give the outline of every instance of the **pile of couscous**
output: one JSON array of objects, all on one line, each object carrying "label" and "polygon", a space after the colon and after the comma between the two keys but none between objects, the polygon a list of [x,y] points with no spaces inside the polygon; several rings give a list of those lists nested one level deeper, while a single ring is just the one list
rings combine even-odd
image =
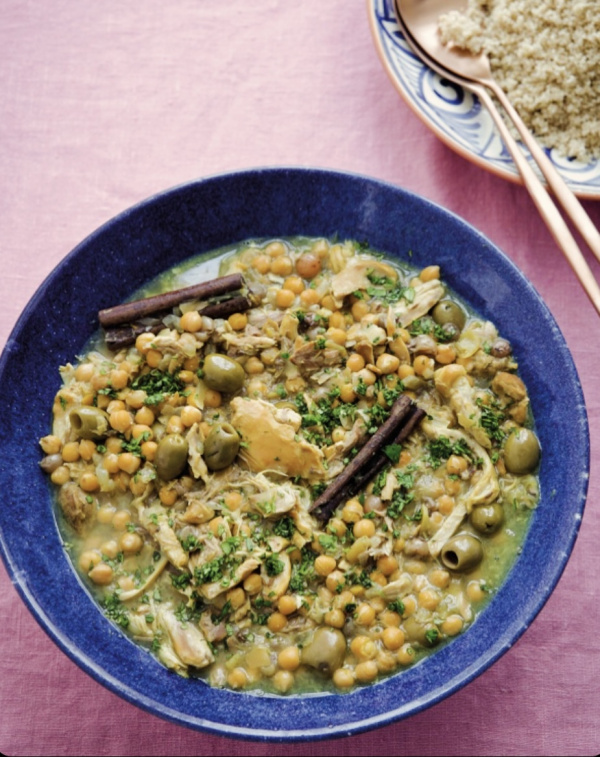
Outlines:
[{"label": "pile of couscous", "polygon": [[600,16],[598,4],[590,0],[470,0],[465,14],[455,11],[440,17],[440,29],[443,40],[474,52],[484,50],[489,56],[493,74],[525,122],[544,146],[555,149],[559,154],[584,161],[600,157]]}]

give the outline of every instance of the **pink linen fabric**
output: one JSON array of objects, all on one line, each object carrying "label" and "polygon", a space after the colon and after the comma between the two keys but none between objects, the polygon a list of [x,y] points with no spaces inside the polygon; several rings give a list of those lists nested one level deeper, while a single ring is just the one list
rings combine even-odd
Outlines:
[{"label": "pink linen fabric", "polygon": [[[592,438],[592,467],[588,503],[577,544],[556,591],[521,640],[489,670],[464,689],[419,715],[365,734],[327,741],[286,745],[246,742],[204,734],[166,722],[121,700],[85,674],[53,644],[30,615],[0,564],[0,752],[9,755],[243,755],[440,755],[596,755],[600,747],[600,586],[597,554],[600,534],[600,347],[598,319],[522,187],[499,178],[466,161],[442,144],[401,100],[384,71],[372,42],[365,0],[254,0],[148,0],[137,2],[77,0],[3,0],[0,31],[0,348],[4,345],[19,314],[50,270],[82,239],[115,214],[162,189],[211,174],[252,167],[284,165],[320,167],[352,171],[389,181],[427,197],[462,216],[504,250],[529,278],[552,310],[574,356],[586,399]],[[600,226],[600,203],[587,201],[586,208]],[[600,280],[600,266],[589,256],[590,265]]]}]

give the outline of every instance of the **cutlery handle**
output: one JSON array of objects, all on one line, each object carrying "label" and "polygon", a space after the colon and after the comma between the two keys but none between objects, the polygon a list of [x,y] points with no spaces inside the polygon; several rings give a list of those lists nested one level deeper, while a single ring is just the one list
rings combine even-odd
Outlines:
[{"label": "cutlery handle", "polygon": [[[494,102],[484,87],[470,82],[469,87],[487,108],[503,139],[520,173],[524,183],[530,195],[556,242],[563,252],[599,315],[600,315],[600,289],[582,253],[557,207],[536,174],[509,130]],[[590,219],[581,208],[596,234],[598,234]],[[576,199],[565,185],[568,194]]]},{"label": "cutlery handle", "polygon": [[492,79],[487,79],[483,82],[495,95],[518,131],[520,136],[539,168],[556,198],[562,206],[566,214],[572,221],[586,242],[598,261],[600,261],[600,233],[575,195],[567,185],[529,129],[524,123],[507,96],[499,85]]}]

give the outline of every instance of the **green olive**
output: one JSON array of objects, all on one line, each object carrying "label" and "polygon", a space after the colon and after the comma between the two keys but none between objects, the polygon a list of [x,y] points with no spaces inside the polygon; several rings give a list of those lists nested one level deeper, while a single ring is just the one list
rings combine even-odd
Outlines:
[{"label": "green olive", "polygon": [[82,406],[71,411],[69,416],[72,428],[78,437],[82,439],[87,439],[96,440],[104,438],[109,433],[109,421],[107,413],[98,408],[87,406]]},{"label": "green olive", "polygon": [[452,300],[447,299],[439,301],[432,311],[432,317],[437,324],[443,326],[446,324],[451,323],[460,330],[464,327],[466,320],[466,315],[462,308]]},{"label": "green olive", "polygon": [[440,640],[440,634],[436,626],[432,622],[424,623],[411,616],[404,621],[404,628],[407,638],[412,642],[418,643],[425,647],[434,647]]},{"label": "green olive", "polygon": [[227,356],[218,353],[214,353],[209,355],[205,358],[203,367],[204,377],[204,381],[209,388],[220,392],[229,393],[237,392],[243,386],[245,379],[245,372],[242,366],[235,360]]},{"label": "green olive", "polygon": [[179,434],[167,434],[159,441],[156,451],[154,461],[158,476],[164,480],[170,480],[180,476],[183,472],[187,463],[188,451],[188,442]]},{"label": "green olive", "polygon": [[235,458],[239,450],[240,444],[240,439],[238,434],[234,427],[228,423],[215,424],[211,429],[204,443],[204,457],[206,464],[209,469],[214,471],[223,469],[229,466]]},{"label": "green olive", "polygon": [[445,567],[454,571],[462,571],[467,572],[476,567],[481,561],[483,557],[483,548],[480,540],[474,535],[467,532],[462,532],[450,538],[443,546],[440,555],[441,560]]},{"label": "green olive", "polygon": [[328,675],[332,675],[334,671],[342,666],[346,652],[346,640],[343,634],[340,630],[334,628],[322,626],[316,630],[311,641],[302,649],[302,663],[310,666]]},{"label": "green olive", "polygon": [[517,474],[525,474],[533,471],[539,462],[540,454],[540,446],[537,437],[530,429],[520,428],[509,435],[505,443],[504,450],[504,460],[506,468],[510,473]]},{"label": "green olive", "polygon": [[475,506],[470,515],[470,523],[476,531],[485,535],[490,535],[496,532],[503,522],[504,516],[502,505],[496,502],[491,504]]}]

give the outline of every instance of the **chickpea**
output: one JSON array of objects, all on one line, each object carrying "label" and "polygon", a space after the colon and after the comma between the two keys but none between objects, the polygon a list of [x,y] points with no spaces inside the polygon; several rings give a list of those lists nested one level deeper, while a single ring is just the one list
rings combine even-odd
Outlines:
[{"label": "chickpea", "polygon": [[435,361],[431,358],[425,355],[417,355],[413,362],[413,366],[415,374],[425,379],[429,379],[433,378],[435,367]]},{"label": "chickpea", "polygon": [[124,370],[120,369],[116,369],[110,372],[110,383],[113,388],[118,391],[123,389],[127,386],[129,379],[129,374]]},{"label": "chickpea", "polygon": [[315,289],[307,288],[301,292],[299,297],[301,302],[303,306],[308,307],[318,304],[322,300],[320,295]]},{"label": "chickpea", "polygon": [[115,512],[112,519],[112,523],[114,530],[123,531],[126,529],[128,525],[131,521],[131,517],[130,513],[126,510],[120,510]]},{"label": "chickpea", "polygon": [[213,408],[217,408],[221,406],[222,402],[222,396],[220,392],[212,389],[207,389],[205,393],[204,400],[206,407]]},{"label": "chickpea", "polygon": [[350,649],[352,653],[359,661],[372,660],[377,656],[377,646],[374,640],[365,635],[359,635],[354,637],[350,643]]},{"label": "chickpea", "polygon": [[347,531],[347,526],[340,518],[334,517],[329,521],[327,529],[329,533],[333,534],[341,538]]},{"label": "chickpea", "polygon": [[441,629],[443,633],[449,636],[454,636],[461,632],[464,622],[461,616],[457,614],[451,614],[444,620],[441,626]]},{"label": "chickpea", "polygon": [[242,506],[243,502],[243,496],[239,491],[234,490],[226,492],[223,499],[225,505],[229,510],[233,511],[237,510]]},{"label": "chickpea", "polygon": [[418,602],[421,607],[432,611],[436,609],[441,600],[440,594],[436,590],[424,588],[418,594]]},{"label": "chickpea", "polygon": [[415,370],[411,365],[404,363],[399,366],[397,373],[398,377],[402,380],[410,376],[415,376]]},{"label": "chickpea", "polygon": [[347,335],[345,330],[341,328],[336,328],[330,327],[326,333],[326,337],[330,340],[337,344],[342,346],[346,344],[347,339]]},{"label": "chickpea", "polygon": [[253,595],[257,593],[261,590],[262,586],[262,579],[258,573],[251,573],[243,582],[243,587],[247,594]]},{"label": "chickpea", "polygon": [[315,560],[314,567],[317,574],[324,577],[327,576],[333,572],[337,566],[337,562],[332,556],[324,555],[319,555]]},{"label": "chickpea", "polygon": [[409,665],[413,663],[415,659],[415,651],[413,647],[408,643],[404,643],[399,649],[397,654],[397,658],[398,662],[402,665]]},{"label": "chickpea", "polygon": [[440,267],[437,265],[431,265],[422,269],[419,275],[419,279],[423,282],[426,282],[438,279],[440,278]]},{"label": "chickpea", "polygon": [[80,556],[78,562],[79,566],[82,571],[87,573],[94,567],[100,563],[102,559],[100,553],[96,550],[85,550]]},{"label": "chickpea", "polygon": [[298,295],[304,291],[305,287],[304,283],[299,276],[288,276],[285,280],[283,284],[283,289],[287,289]]},{"label": "chickpea", "polygon": [[472,601],[479,601],[483,599],[485,595],[485,593],[479,580],[475,580],[469,582],[466,589],[467,597]]},{"label": "chickpea", "polygon": [[341,629],[345,624],[346,620],[346,616],[343,610],[339,609],[333,609],[324,614],[324,623],[335,628]]},{"label": "chickpea", "polygon": [[391,374],[396,372],[400,366],[400,362],[399,358],[388,353],[383,353],[377,358],[376,367],[385,375]]},{"label": "chickpea", "polygon": [[141,464],[141,458],[129,452],[124,452],[118,455],[118,465],[120,470],[131,475],[137,472]]},{"label": "chickpea", "polygon": [[338,586],[343,586],[345,582],[345,577],[343,572],[339,570],[334,570],[326,576],[326,586],[331,592],[335,592],[338,590]]},{"label": "chickpea", "polygon": [[287,670],[279,670],[273,675],[272,680],[273,684],[278,691],[285,693],[290,690],[293,685],[294,681],[294,677],[292,672]]},{"label": "chickpea", "polygon": [[[109,380],[108,375],[104,374],[93,374],[91,381],[92,388],[97,392],[107,388],[109,384]],[[106,397],[103,399],[106,399],[108,405],[108,398]],[[99,397],[98,401],[103,398],[101,397]]]},{"label": "chickpea", "polygon": [[241,587],[236,587],[227,592],[226,599],[231,603],[231,607],[235,610],[239,609],[246,601],[246,595],[244,591]]},{"label": "chickpea", "polygon": [[134,423],[131,428],[130,433],[132,439],[137,440],[143,437],[146,439],[150,439],[153,435],[151,428],[145,424]]},{"label": "chickpea", "polygon": [[248,321],[248,316],[244,313],[232,313],[228,318],[228,322],[231,328],[235,331],[240,331],[244,330],[247,325]]},{"label": "chickpea", "polygon": [[145,459],[151,462],[154,461],[158,445],[155,441],[147,440],[141,444],[140,450]]},{"label": "chickpea", "polygon": [[145,355],[151,347],[151,345],[155,339],[155,335],[150,332],[146,332],[141,334],[136,338],[135,345],[136,349],[142,354]]},{"label": "chickpea", "polygon": [[287,289],[280,289],[276,292],[275,299],[275,303],[278,308],[282,309],[286,309],[292,306],[295,300],[296,296],[291,290]]},{"label": "chickpea", "polygon": [[85,439],[81,439],[79,443],[79,453],[81,458],[87,462],[91,461],[96,450],[96,445],[94,441]]},{"label": "chickpea", "polygon": [[353,670],[344,667],[342,668],[338,668],[333,674],[333,682],[336,687],[342,689],[347,689],[354,685],[356,678]]},{"label": "chickpea", "polygon": [[277,658],[280,668],[287,671],[294,671],[299,667],[301,660],[300,655],[300,651],[297,646],[287,646],[279,653]]},{"label": "chickpea", "polygon": [[442,344],[437,347],[436,351],[435,358],[437,362],[443,365],[448,365],[452,363],[456,360],[457,355],[455,347],[449,344]]},{"label": "chickpea", "polygon": [[455,499],[447,494],[444,494],[437,498],[438,511],[443,515],[447,515],[451,513],[454,508],[455,504]]},{"label": "chickpea", "polygon": [[112,524],[112,520],[116,511],[112,505],[106,504],[99,508],[96,515],[98,522],[104,525]]},{"label": "chickpea", "polygon": [[429,577],[430,582],[435,586],[439,588],[447,588],[450,582],[450,574],[447,570],[441,569],[435,569],[430,572]]},{"label": "chickpea", "polygon": [[375,680],[379,672],[377,664],[375,660],[369,660],[357,664],[355,670],[356,680],[362,683],[367,683]]},{"label": "chickpea", "polygon": [[158,368],[163,358],[162,354],[159,350],[153,349],[149,349],[146,354],[146,362],[150,368]]},{"label": "chickpea", "polygon": [[411,615],[416,611],[417,607],[417,601],[413,594],[403,597],[402,601],[404,606],[404,610],[403,617],[407,617]]},{"label": "chickpea", "polygon": [[405,638],[404,633],[399,627],[393,626],[388,626],[383,631],[381,635],[382,642],[387,649],[395,651],[400,649],[400,648],[404,643]]},{"label": "chickpea", "polygon": [[166,507],[170,507],[174,505],[177,500],[178,496],[175,489],[168,486],[162,486],[159,491],[159,498],[162,504]]},{"label": "chickpea", "polygon": [[146,392],[142,389],[136,389],[132,392],[128,392],[130,393],[125,397],[125,401],[127,405],[135,410],[139,410],[142,406],[146,400]]},{"label": "chickpea", "polygon": [[345,403],[353,403],[357,399],[357,395],[352,384],[344,384],[341,388],[340,399]]},{"label": "chickpea", "polygon": [[79,444],[78,442],[68,442],[63,445],[62,451],[62,458],[64,462],[74,462],[78,461],[80,457]]},{"label": "chickpea", "polygon": [[252,375],[261,373],[265,371],[265,366],[259,358],[255,356],[249,357],[244,366],[245,372]]},{"label": "chickpea", "polygon": [[444,489],[446,494],[452,496],[458,495],[460,492],[462,487],[461,480],[457,478],[447,476],[444,480]]},{"label": "chickpea", "polygon": [[247,671],[242,667],[236,667],[228,674],[227,678],[227,682],[230,687],[234,689],[239,689],[245,687],[249,682],[249,677]]},{"label": "chickpea", "polygon": [[276,611],[270,615],[267,621],[267,625],[270,631],[274,633],[278,632],[283,630],[287,624],[287,617],[280,612]]},{"label": "chickpea", "polygon": [[351,307],[351,311],[353,318],[356,322],[360,322],[369,312],[369,306],[367,302],[363,300],[357,300]]},{"label": "chickpea", "polygon": [[99,561],[88,573],[88,575],[95,584],[105,586],[111,583],[113,579],[113,569],[107,564]]},{"label": "chickpea", "polygon": [[68,467],[64,465],[58,467],[51,473],[50,478],[53,483],[59,486],[66,483],[70,480],[70,471]]},{"label": "chickpea", "polygon": [[114,410],[109,416],[109,421],[111,428],[121,433],[128,431],[133,424],[133,416],[129,411],[122,409]]},{"label": "chickpea", "polygon": [[306,253],[301,255],[296,262],[296,270],[299,276],[305,279],[312,279],[320,273],[321,269],[321,261],[318,255],[311,253]]},{"label": "chickpea", "polygon": [[370,626],[374,622],[376,614],[374,608],[370,604],[366,603],[361,603],[358,607],[355,614],[355,621],[358,625],[365,626]]},{"label": "chickpea", "polygon": [[182,424],[184,428],[189,428],[196,423],[201,423],[203,416],[202,412],[200,409],[190,405],[187,405],[181,409],[180,419]]},{"label": "chickpea", "polygon": [[296,599],[292,596],[287,594],[280,597],[277,603],[277,608],[280,613],[286,616],[290,615],[298,609],[297,606]]},{"label": "chickpea", "polygon": [[388,577],[394,573],[398,568],[398,559],[390,555],[385,555],[377,559],[377,568],[384,576]]},{"label": "chickpea", "polygon": [[372,386],[376,383],[377,378],[376,374],[367,368],[364,368],[355,374],[357,381],[362,381],[367,387]]},{"label": "chickpea", "polygon": [[372,519],[368,518],[362,518],[356,522],[353,527],[353,534],[357,539],[362,536],[374,536],[376,529],[375,523]]},{"label": "chickpea", "polygon": [[182,434],[185,427],[182,419],[180,415],[171,415],[168,420],[166,426],[166,434]]},{"label": "chickpea", "polygon": [[275,275],[285,277],[289,276],[293,270],[293,264],[290,258],[284,255],[281,255],[273,259],[270,265],[270,271]]},{"label": "chickpea", "polygon": [[76,367],[74,375],[76,380],[82,382],[89,382],[93,376],[95,368],[93,364],[88,362],[89,363],[82,363]]},{"label": "chickpea", "polygon": [[143,548],[143,542],[142,538],[138,533],[132,532],[125,532],[120,538],[118,543],[120,548],[124,553],[126,555],[133,555],[138,553]]},{"label": "chickpea", "polygon": [[136,424],[141,424],[150,427],[154,423],[156,419],[154,411],[148,407],[143,406],[137,409],[133,417]]},{"label": "chickpea", "polygon": [[348,358],[346,362],[346,366],[350,371],[355,373],[363,369],[365,365],[365,361],[361,354],[355,352],[351,354]]},{"label": "chickpea", "polygon": [[458,455],[453,454],[446,460],[446,471],[448,475],[459,475],[465,471],[468,467],[468,463],[465,457]]},{"label": "chickpea", "polygon": [[364,516],[364,510],[358,499],[352,498],[345,503],[341,513],[342,520],[346,523],[352,523],[356,524]]},{"label": "chickpea", "polygon": [[269,272],[271,265],[271,257],[267,254],[259,254],[253,259],[252,263],[252,267],[259,273],[264,275]]},{"label": "chickpea", "polygon": [[384,626],[389,627],[387,626],[399,627],[401,623],[401,619],[400,615],[396,612],[389,610],[385,610],[379,614],[379,620]]},{"label": "chickpea", "polygon": [[81,489],[85,492],[90,493],[96,491],[100,488],[100,484],[98,478],[94,472],[84,472],[81,476],[79,481],[79,485]]},{"label": "chickpea", "polygon": [[264,249],[264,253],[269,255],[273,258],[275,258],[286,254],[287,250],[285,244],[281,241],[277,240],[269,243]]}]

